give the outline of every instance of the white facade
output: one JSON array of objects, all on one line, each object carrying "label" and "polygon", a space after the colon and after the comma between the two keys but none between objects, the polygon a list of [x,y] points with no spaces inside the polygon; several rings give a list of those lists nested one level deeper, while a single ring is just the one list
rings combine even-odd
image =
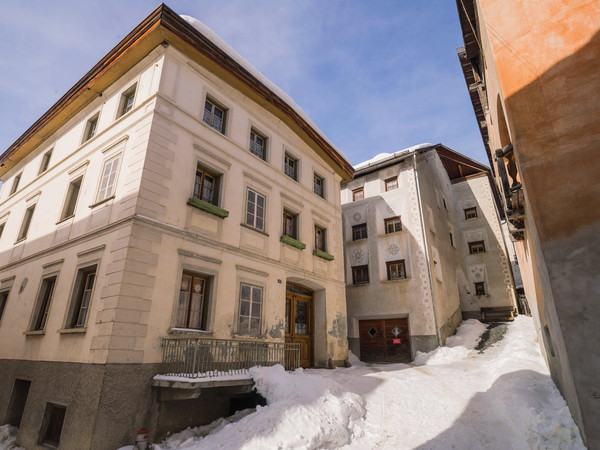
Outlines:
[{"label": "white facade", "polygon": [[[462,318],[482,318],[481,307],[514,307],[514,290],[494,199],[487,176],[486,168],[439,144],[419,147],[409,152],[400,152],[367,165],[359,165],[353,181],[342,186],[342,198],[350,348],[365,360],[396,362],[413,360],[417,351],[429,351],[444,342],[455,330]],[[486,246],[480,253],[471,254],[470,244],[482,240]],[[458,170],[460,164],[471,175],[450,178],[450,171]],[[477,217],[465,220],[465,209],[476,208]],[[397,326],[405,337],[394,336],[390,334]]]}]

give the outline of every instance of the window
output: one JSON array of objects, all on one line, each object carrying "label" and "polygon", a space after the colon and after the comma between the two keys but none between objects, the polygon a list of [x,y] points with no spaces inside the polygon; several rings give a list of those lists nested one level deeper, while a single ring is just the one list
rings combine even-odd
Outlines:
[{"label": "window", "polygon": [[265,200],[264,196],[256,192],[251,189],[247,189],[246,223],[249,226],[260,230],[264,230]]},{"label": "window", "polygon": [[117,174],[121,155],[119,155],[107,161],[106,160],[104,167],[96,201],[96,202],[100,202],[109,198],[113,195],[116,182]]},{"label": "window", "polygon": [[364,188],[361,187],[352,191],[352,193],[353,201],[357,201],[363,199],[364,197]]},{"label": "window", "polygon": [[242,283],[241,286],[240,301],[239,324],[238,334],[260,334],[262,299],[262,288],[258,286]]},{"label": "window", "polygon": [[318,250],[325,252],[326,250],[326,230],[323,228],[315,225],[314,230],[315,228],[315,249]]},{"label": "window", "polygon": [[297,181],[298,171],[298,161],[286,152],[284,159],[284,173],[289,177]]},{"label": "window", "polygon": [[19,173],[21,174],[16,175],[13,182],[10,193],[11,196],[13,194],[17,191],[21,177],[22,173]]},{"label": "window", "polygon": [[449,232],[449,239],[452,246],[454,247],[453,234],[452,232]]},{"label": "window", "polygon": [[117,118],[121,117],[127,113],[132,110],[134,102],[136,92],[136,88],[137,84],[134,84],[122,94],[119,107]]},{"label": "window", "polygon": [[352,227],[352,240],[354,241],[367,238],[367,227],[366,222],[362,224],[356,225]]},{"label": "window", "polygon": [[253,129],[251,129],[250,138],[250,146],[249,151],[253,154],[261,159],[266,161],[266,143],[267,139],[262,135]]},{"label": "window", "polygon": [[184,272],[182,276],[180,288],[176,327],[207,330],[207,308],[208,298],[209,278]]},{"label": "window", "polygon": [[65,203],[61,216],[61,220],[74,216],[78,197],[83,177],[81,176],[75,180],[70,183],[69,186]]},{"label": "window", "polygon": [[476,207],[471,207],[473,208],[468,208],[464,209],[465,219],[466,220],[477,218],[478,216]]},{"label": "window", "polygon": [[216,105],[216,103],[211,100],[207,98],[205,102],[204,112],[203,117],[203,122],[222,134],[225,134],[226,109],[222,107]]},{"label": "window", "polygon": [[475,287],[475,295],[479,296],[486,295],[485,289],[484,282],[476,282],[474,283]]},{"label": "window", "polygon": [[68,324],[68,328],[81,328],[85,326],[91,300],[92,292],[96,276],[97,265],[92,266],[80,269],[77,273],[72,301],[72,308]]},{"label": "window", "polygon": [[321,177],[315,173],[313,179],[314,177],[313,184],[313,192],[317,195],[322,198],[325,198],[325,182],[324,178]]},{"label": "window", "polygon": [[298,231],[297,233],[298,225],[298,215],[284,210],[283,215],[283,235],[288,236],[294,239],[298,239]]},{"label": "window", "polygon": [[44,330],[46,324],[51,302],[53,297],[57,276],[53,276],[43,279],[36,304],[36,307],[33,321],[31,329],[34,330]]},{"label": "window", "polygon": [[395,177],[393,178],[392,178],[385,180],[385,189],[386,191],[390,191],[398,188],[398,179],[399,178]]},{"label": "window", "polygon": [[6,222],[5,222],[1,224],[0,225],[0,239],[3,233],[3,231],[5,227]]},{"label": "window", "polygon": [[398,261],[386,262],[387,270],[387,279],[390,280],[406,279],[405,263],[404,259]]},{"label": "window", "polygon": [[99,113],[96,113],[93,117],[88,120],[84,133],[84,136],[82,142],[83,143],[91,139],[95,135],[99,118]]},{"label": "window", "polygon": [[24,217],[18,236],[17,242],[26,239],[36,205],[33,204],[26,209]]},{"label": "window", "polygon": [[442,198],[444,209],[448,210],[447,205],[445,198]]},{"label": "window", "polygon": [[42,160],[38,174],[38,175],[41,174],[47,170],[49,166],[51,158],[52,152],[52,150],[50,150],[44,154],[42,158]]},{"label": "window", "polygon": [[220,175],[199,165],[197,166],[193,197],[211,204],[218,206],[219,198]]},{"label": "window", "polygon": [[362,266],[358,266],[352,267],[352,272],[353,284],[357,285],[360,284],[364,284],[369,283],[368,265],[364,265]]},{"label": "window", "polygon": [[469,242],[469,250],[471,254],[474,254],[483,253],[486,251],[485,248],[484,241],[478,241],[476,242]]},{"label": "window", "polygon": [[9,294],[9,290],[5,290],[5,291],[0,292],[0,319],[1,321],[7,302],[7,301]]},{"label": "window", "polygon": [[58,448],[59,446],[62,430],[66,413],[66,406],[57,405],[52,403],[46,403],[46,406],[43,418],[42,427],[40,431],[40,435],[39,444],[46,444],[52,447]]},{"label": "window", "polygon": [[386,219],[385,218],[384,224],[385,222],[385,230],[386,234],[397,232],[402,230],[401,220],[400,216],[396,216],[398,217],[394,217]]}]

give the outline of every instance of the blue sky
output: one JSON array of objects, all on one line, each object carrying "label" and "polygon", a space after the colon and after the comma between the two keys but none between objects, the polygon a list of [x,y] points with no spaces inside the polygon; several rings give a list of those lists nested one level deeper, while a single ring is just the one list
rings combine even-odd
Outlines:
[{"label": "blue sky", "polygon": [[[382,152],[390,153],[423,142],[442,143],[487,165],[487,160],[455,49],[463,44],[454,0],[319,0],[268,0],[240,1],[169,0],[166,4],[180,14],[191,15],[209,26],[247,60],[295,100],[334,144],[356,164]],[[90,1],[2,0],[0,9],[0,153],[6,149],[100,59],[157,6],[158,2],[146,0],[94,0]]]}]

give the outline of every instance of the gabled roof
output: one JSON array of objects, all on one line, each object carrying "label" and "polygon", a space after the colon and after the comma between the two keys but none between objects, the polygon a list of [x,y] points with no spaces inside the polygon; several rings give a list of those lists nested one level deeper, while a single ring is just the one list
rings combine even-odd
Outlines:
[{"label": "gabled roof", "polygon": [[0,177],[54,133],[71,118],[100,95],[107,88],[159,45],[167,43],[212,72],[278,117],[296,133],[342,177],[342,181],[348,181],[352,179],[354,171],[350,163],[302,113],[298,108],[286,101],[264,82],[206,36],[164,4],[161,4],[103,58],[0,156]]}]

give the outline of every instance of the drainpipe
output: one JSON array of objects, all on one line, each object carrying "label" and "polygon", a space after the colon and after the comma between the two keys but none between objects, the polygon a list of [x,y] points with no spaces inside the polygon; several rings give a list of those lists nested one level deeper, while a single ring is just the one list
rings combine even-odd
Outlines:
[{"label": "drainpipe", "polygon": [[420,189],[416,157],[417,153],[413,153],[414,174],[421,220],[421,229],[424,242],[426,260],[428,272],[430,289],[431,293],[434,317],[438,346],[442,346],[441,334],[439,326],[438,319],[432,275],[430,262],[428,242],[427,237],[425,220],[422,203]]}]

